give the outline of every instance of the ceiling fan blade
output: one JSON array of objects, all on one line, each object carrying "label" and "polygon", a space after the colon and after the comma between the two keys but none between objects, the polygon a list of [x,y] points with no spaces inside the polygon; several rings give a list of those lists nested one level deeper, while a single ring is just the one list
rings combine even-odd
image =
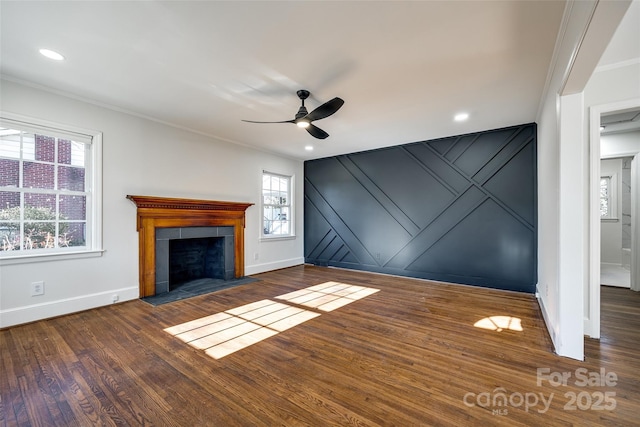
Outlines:
[{"label": "ceiling fan blade", "polygon": [[255,123],[261,123],[265,124],[272,123],[295,123],[295,121],[294,120],[278,121],[256,121],[244,120],[240,120],[244,122]]},{"label": "ceiling fan blade", "polygon": [[309,124],[309,126],[305,128],[309,134],[310,134],[314,137],[320,139],[324,139],[328,137],[329,135],[328,133],[312,124]]},{"label": "ceiling fan blade", "polygon": [[329,116],[333,114],[341,108],[344,102],[341,98],[337,97],[319,106],[310,113],[305,117],[310,121],[320,120]]}]

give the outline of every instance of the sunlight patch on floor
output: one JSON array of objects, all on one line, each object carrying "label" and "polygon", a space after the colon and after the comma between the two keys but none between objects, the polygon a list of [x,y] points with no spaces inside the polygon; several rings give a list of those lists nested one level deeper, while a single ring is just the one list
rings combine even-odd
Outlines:
[{"label": "sunlight patch on floor", "polygon": [[476,327],[501,332],[502,330],[523,331],[521,324],[521,319],[519,318],[508,316],[493,316],[485,318],[478,321],[473,325]]},{"label": "sunlight patch on floor", "polygon": [[321,315],[321,313],[290,305],[294,304],[326,312],[332,311],[380,291],[376,289],[335,282],[328,282],[275,297],[287,303],[265,299],[164,329],[168,333],[200,350],[204,350],[206,354],[216,359],[221,358]]},{"label": "sunlight patch on floor", "polygon": [[314,308],[322,311],[329,312],[375,293],[379,291],[379,289],[370,288],[331,281],[275,297],[276,298],[307,307]]},{"label": "sunlight patch on floor", "polygon": [[192,346],[205,351],[209,355],[218,359],[313,318],[320,316],[321,314],[269,300],[262,300],[256,302],[165,329],[165,331],[173,335]]}]

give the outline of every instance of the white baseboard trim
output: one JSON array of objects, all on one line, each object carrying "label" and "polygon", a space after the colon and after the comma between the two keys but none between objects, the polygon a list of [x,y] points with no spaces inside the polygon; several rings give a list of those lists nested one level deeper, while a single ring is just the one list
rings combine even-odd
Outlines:
[{"label": "white baseboard trim", "polygon": [[0,328],[4,328],[68,314],[113,304],[113,295],[118,295],[118,302],[122,302],[139,298],[139,286],[122,288],[93,294],[25,306],[0,311]]},{"label": "white baseboard trim", "polygon": [[554,347],[554,351],[558,354],[558,344],[556,338],[556,334],[554,330],[551,326],[551,322],[549,320],[549,316],[547,310],[545,306],[542,297],[541,299],[537,290],[536,293],[536,298],[540,307],[544,322],[546,326]]},{"label": "white baseboard trim", "polygon": [[304,264],[304,257],[295,258],[273,262],[260,264],[245,266],[245,275],[251,275],[279,269],[291,267],[299,265]]},{"label": "white baseboard trim", "polygon": [[583,325],[584,331],[584,335],[588,337],[592,337],[592,323],[589,318],[585,317],[584,316]]}]

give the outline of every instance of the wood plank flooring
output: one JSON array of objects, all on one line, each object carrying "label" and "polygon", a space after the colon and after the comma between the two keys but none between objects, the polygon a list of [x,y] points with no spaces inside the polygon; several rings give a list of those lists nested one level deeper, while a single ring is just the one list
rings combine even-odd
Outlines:
[{"label": "wood plank flooring", "polygon": [[[586,341],[586,360],[582,362],[555,356],[536,300],[529,295],[319,267],[301,266],[253,276],[261,281],[156,307],[137,300],[12,328],[0,332],[0,426],[473,426],[602,426],[640,426],[640,295],[627,289],[602,288],[602,339]],[[163,329],[265,299],[285,303],[321,314],[316,317],[217,360]],[[277,296],[330,281],[378,289],[375,293],[328,312],[273,299]],[[484,318],[485,329],[473,326]],[[602,373],[606,381],[595,385]]]}]

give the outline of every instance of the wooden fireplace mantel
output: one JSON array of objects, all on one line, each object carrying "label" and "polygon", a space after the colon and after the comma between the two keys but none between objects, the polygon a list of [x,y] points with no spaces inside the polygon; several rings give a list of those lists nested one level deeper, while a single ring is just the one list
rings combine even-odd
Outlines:
[{"label": "wooden fireplace mantel", "polygon": [[244,277],[244,242],[245,210],[254,203],[247,203],[204,200],[128,195],[126,196],[137,205],[137,219],[136,224],[139,235],[139,267],[140,297],[155,295],[155,228],[186,227],[201,227],[234,226],[234,234],[235,278]]}]

